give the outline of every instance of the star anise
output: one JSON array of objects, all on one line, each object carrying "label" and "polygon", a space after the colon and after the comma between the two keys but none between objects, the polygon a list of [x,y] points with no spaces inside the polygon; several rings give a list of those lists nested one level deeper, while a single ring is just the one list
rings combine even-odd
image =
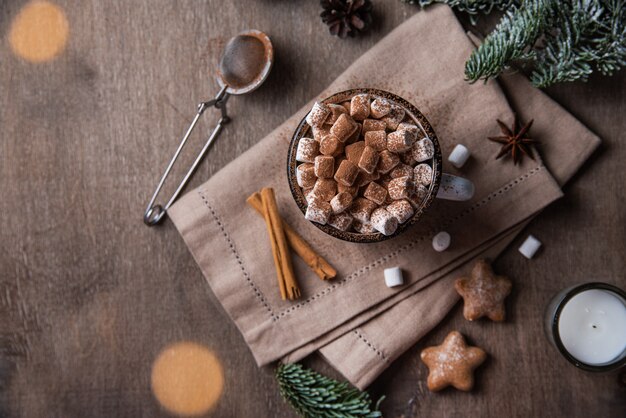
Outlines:
[{"label": "star anise", "polygon": [[528,132],[532,125],[534,120],[532,120],[520,127],[519,121],[516,114],[512,127],[508,128],[501,120],[497,120],[497,122],[500,127],[503,136],[492,137],[488,137],[489,140],[499,143],[503,145],[500,151],[496,157],[498,159],[508,154],[513,158],[514,165],[522,161],[524,154],[533,160],[535,160],[530,144],[539,144],[539,142],[528,137]]}]

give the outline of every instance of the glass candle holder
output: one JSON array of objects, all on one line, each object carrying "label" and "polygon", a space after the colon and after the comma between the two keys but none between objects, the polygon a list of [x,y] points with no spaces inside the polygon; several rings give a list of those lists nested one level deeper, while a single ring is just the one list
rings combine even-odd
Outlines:
[{"label": "glass candle holder", "polygon": [[557,294],[548,305],[545,318],[546,332],[549,340],[568,361],[583,370],[595,372],[606,372],[616,370],[626,365],[626,293],[621,289],[609,284],[598,282],[580,284],[566,289]]}]

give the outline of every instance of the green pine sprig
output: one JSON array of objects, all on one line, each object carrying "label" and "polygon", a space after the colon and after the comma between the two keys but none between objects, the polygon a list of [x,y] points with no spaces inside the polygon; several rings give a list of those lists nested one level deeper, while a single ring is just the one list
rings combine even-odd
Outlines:
[{"label": "green pine sprig", "polygon": [[480,14],[490,14],[494,8],[495,9],[503,11],[514,5],[519,5],[520,1],[518,0],[401,0],[404,2],[409,4],[418,5],[423,8],[434,3],[442,3],[447,4],[452,8],[464,13],[468,14],[472,24],[476,24]]},{"label": "green pine sprig", "polygon": [[604,75],[611,75],[626,66],[626,0],[409,0],[403,1],[424,6],[434,3],[445,3],[457,10],[468,13],[474,24],[479,13],[489,14],[493,9],[505,10],[502,20],[491,33],[486,36],[482,45],[472,53],[466,63],[465,72],[466,79],[471,83],[496,77],[505,69],[516,64],[523,64],[532,70],[530,77],[533,84],[538,87],[546,87],[556,83],[576,81],[586,81],[593,72],[597,71]]},{"label": "green pine sprig", "polygon": [[492,33],[488,35],[478,49],[472,53],[466,63],[465,70],[466,79],[472,83],[480,79],[488,79],[496,76],[512,62],[518,60],[533,60],[536,56],[536,51],[532,49],[539,38],[546,30],[552,22],[552,0],[531,0],[524,2],[521,8],[513,7],[507,11]]},{"label": "green pine sprig", "polygon": [[362,392],[345,382],[340,382],[322,375],[309,369],[305,369],[299,364],[280,364],[276,371],[276,375],[279,385],[281,394],[302,417],[309,418],[372,418],[383,417],[378,408],[380,403],[385,397],[381,397],[372,410],[370,395],[366,392]]}]

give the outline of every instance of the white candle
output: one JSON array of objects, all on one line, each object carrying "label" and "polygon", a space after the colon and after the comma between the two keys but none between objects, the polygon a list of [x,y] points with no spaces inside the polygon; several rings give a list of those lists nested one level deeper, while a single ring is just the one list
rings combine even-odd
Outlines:
[{"label": "white candle", "polygon": [[626,349],[626,306],[624,301],[612,292],[596,289],[591,289],[579,293],[574,296],[563,306],[558,323],[558,333],[564,348],[574,357],[584,363],[591,365],[601,365],[613,362],[624,356]]}]

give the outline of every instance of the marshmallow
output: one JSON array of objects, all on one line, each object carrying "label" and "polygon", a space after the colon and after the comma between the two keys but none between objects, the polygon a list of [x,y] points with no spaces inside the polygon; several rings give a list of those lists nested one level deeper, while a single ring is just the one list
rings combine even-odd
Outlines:
[{"label": "marshmallow", "polygon": [[311,126],[319,127],[323,125],[326,120],[331,113],[330,109],[324,104],[316,102],[306,118],[306,122]]},{"label": "marshmallow", "polygon": [[411,123],[405,122],[403,122],[398,125],[397,130],[398,131],[404,131],[408,132],[411,138],[412,142],[416,142],[419,131],[419,127]]},{"label": "marshmallow", "polygon": [[348,210],[348,213],[354,217],[357,220],[363,223],[369,222],[373,210],[377,208],[377,204],[367,199],[358,197],[354,199],[352,204]]},{"label": "marshmallow", "polygon": [[[337,184],[339,194],[344,192],[348,193],[354,197],[358,194],[358,187],[357,185],[347,186],[341,183]],[[357,178],[358,180],[358,175]]]},{"label": "marshmallow", "polygon": [[450,246],[451,238],[450,234],[444,231],[441,231],[433,237],[432,244],[433,248],[438,252],[444,251]]},{"label": "marshmallow", "polygon": [[373,118],[379,119],[385,116],[390,112],[391,108],[391,103],[387,99],[383,98],[377,98],[370,104],[370,113]]},{"label": "marshmallow", "polygon": [[315,175],[319,178],[332,178],[334,173],[334,158],[331,156],[326,156],[320,155],[315,158],[314,167]]},{"label": "marshmallow", "polygon": [[388,212],[385,208],[379,207],[372,212],[371,216],[370,221],[373,227],[379,232],[387,236],[392,235],[397,229],[398,225],[398,221],[392,214]]},{"label": "marshmallow", "polygon": [[314,196],[312,192],[313,191],[313,187],[309,187],[311,188],[304,188],[303,190],[303,194],[308,204],[309,202]]},{"label": "marshmallow", "polygon": [[312,127],[311,129],[313,134],[313,138],[318,142],[321,142],[322,139],[329,134],[330,134],[330,127],[326,125],[325,126],[317,127]]},{"label": "marshmallow", "polygon": [[384,117],[382,119],[386,124],[387,128],[391,130],[396,130],[399,124],[404,118],[405,114],[405,110],[400,106],[394,104],[390,104],[390,112]]},{"label": "marshmallow", "polygon": [[350,207],[353,200],[353,196],[346,192],[340,192],[335,196],[331,199],[330,203],[333,213],[336,214],[343,212]]},{"label": "marshmallow", "polygon": [[410,219],[414,214],[414,210],[410,203],[406,200],[397,200],[395,201],[386,207],[387,211],[398,220],[399,223],[404,223]]},{"label": "marshmallow", "polygon": [[346,157],[349,161],[355,165],[358,165],[360,159],[363,151],[365,147],[365,141],[358,141],[345,147],[345,151]]},{"label": "marshmallow", "polygon": [[412,193],[407,200],[408,200],[415,209],[419,208],[422,204],[428,193],[428,189],[427,189],[422,185],[417,185]]},{"label": "marshmallow", "polygon": [[340,115],[348,113],[348,112],[342,105],[338,104],[329,104],[327,106],[330,111],[330,115],[328,117],[323,124],[330,125],[334,124]]},{"label": "marshmallow", "polygon": [[346,114],[341,114],[333,125],[330,129],[330,133],[331,133],[337,137],[339,141],[344,142],[357,130],[357,126],[350,116]]},{"label": "marshmallow", "polygon": [[448,161],[457,168],[461,168],[466,162],[469,158],[471,154],[468,148],[461,144],[457,144],[448,157]]},{"label": "marshmallow", "polygon": [[[432,181],[433,173],[432,166],[423,163],[418,165],[414,169],[414,174],[413,179],[416,184],[420,184],[425,186],[429,185]],[[317,158],[321,158],[317,156],[316,160],[317,162]]]},{"label": "marshmallow", "polygon": [[398,130],[387,135],[387,150],[398,153],[403,152],[410,150],[413,144],[414,140],[411,135],[410,131],[402,131]]},{"label": "marshmallow", "polygon": [[344,212],[340,213],[331,215],[327,223],[331,226],[342,231],[348,230],[352,224],[353,220],[352,216]]},{"label": "marshmallow", "polygon": [[296,175],[297,183],[300,187],[305,188],[312,188],[315,184],[317,177],[315,173],[314,165],[310,163],[304,163],[297,166],[296,171]]},{"label": "marshmallow", "polygon": [[536,239],[533,235],[529,235],[524,242],[519,248],[519,252],[528,259],[532,258],[542,245],[540,241]]},{"label": "marshmallow", "polygon": [[377,172],[376,172],[369,174],[363,171],[360,171],[355,181],[355,185],[359,187],[367,186],[370,183],[379,179],[381,175]]},{"label": "marshmallow", "polygon": [[412,150],[413,158],[418,162],[422,162],[427,160],[433,158],[434,154],[434,145],[432,141],[428,138],[424,138],[416,142]]},{"label": "marshmallow", "polygon": [[388,191],[389,195],[392,199],[397,200],[408,198],[412,193],[413,188],[412,183],[409,177],[400,177],[390,181],[388,187]]},{"label": "marshmallow", "polygon": [[320,142],[319,149],[320,153],[324,155],[335,156],[341,154],[343,151],[343,143],[338,140],[337,137],[331,134],[328,134],[322,138]]},{"label": "marshmallow", "polygon": [[373,174],[376,168],[379,159],[379,155],[375,149],[369,146],[365,146],[362,153],[358,163],[358,167],[364,171],[369,174]]},{"label": "marshmallow", "polygon": [[401,269],[398,267],[394,267],[392,268],[388,268],[384,270],[384,274],[385,282],[386,286],[390,288],[403,285],[404,282]]},{"label": "marshmallow", "polygon": [[352,186],[356,178],[359,173],[358,167],[354,164],[347,160],[341,162],[334,176],[334,178],[338,183],[342,183],[346,186]]},{"label": "marshmallow", "polygon": [[384,203],[387,196],[387,190],[382,186],[374,182],[370,182],[367,186],[364,192],[363,196],[368,199],[380,205]]},{"label": "marshmallow", "polygon": [[414,169],[410,165],[404,164],[399,164],[399,165],[394,168],[393,168],[389,174],[391,178],[396,178],[408,176],[412,179],[414,174]]},{"label": "marshmallow", "polygon": [[327,202],[323,202],[320,200],[314,199],[309,202],[309,205],[306,209],[306,213],[304,214],[304,218],[310,221],[315,222],[323,225],[327,223],[331,213],[330,204]]},{"label": "marshmallow", "polygon": [[370,99],[369,94],[359,94],[354,96],[351,100],[350,111],[350,115],[353,119],[362,121],[368,117],[370,113]]},{"label": "marshmallow", "polygon": [[334,180],[331,179],[319,178],[314,185],[312,193],[313,199],[329,202],[337,193],[337,186]]},{"label": "marshmallow", "polygon": [[383,150],[380,154],[378,165],[378,169],[381,173],[386,174],[399,164],[400,161],[398,155],[389,151],[390,150]]},{"label": "marshmallow", "polygon": [[385,131],[386,127],[386,123],[384,121],[372,119],[365,119],[362,124],[362,129],[363,133],[365,133],[371,131],[381,131],[379,130]]},{"label": "marshmallow", "polygon": [[379,152],[383,151],[383,150],[387,149],[387,136],[385,130],[374,130],[365,132],[364,136],[365,140],[365,145],[369,146]]},{"label": "marshmallow", "polygon": [[302,162],[314,163],[315,159],[319,152],[319,144],[313,139],[304,137],[299,140],[296,153],[296,160]]},{"label": "marshmallow", "polygon": [[355,142],[359,140],[361,134],[362,128],[362,124],[358,122],[355,122],[356,128],[352,135],[351,135],[345,140],[346,144],[350,144]]},{"label": "marshmallow", "polygon": [[368,222],[362,222],[355,219],[353,222],[353,227],[358,233],[365,234],[371,234],[376,232],[376,231],[372,225]]},{"label": "marshmallow", "polygon": [[413,156],[413,149],[410,150],[406,152],[402,153],[399,154],[401,162],[403,163],[414,167],[417,162]]},{"label": "marshmallow", "polygon": [[318,223],[323,225],[327,223],[330,217],[331,213],[331,207],[329,203],[315,199],[312,199],[309,203],[305,215],[305,219]]}]

